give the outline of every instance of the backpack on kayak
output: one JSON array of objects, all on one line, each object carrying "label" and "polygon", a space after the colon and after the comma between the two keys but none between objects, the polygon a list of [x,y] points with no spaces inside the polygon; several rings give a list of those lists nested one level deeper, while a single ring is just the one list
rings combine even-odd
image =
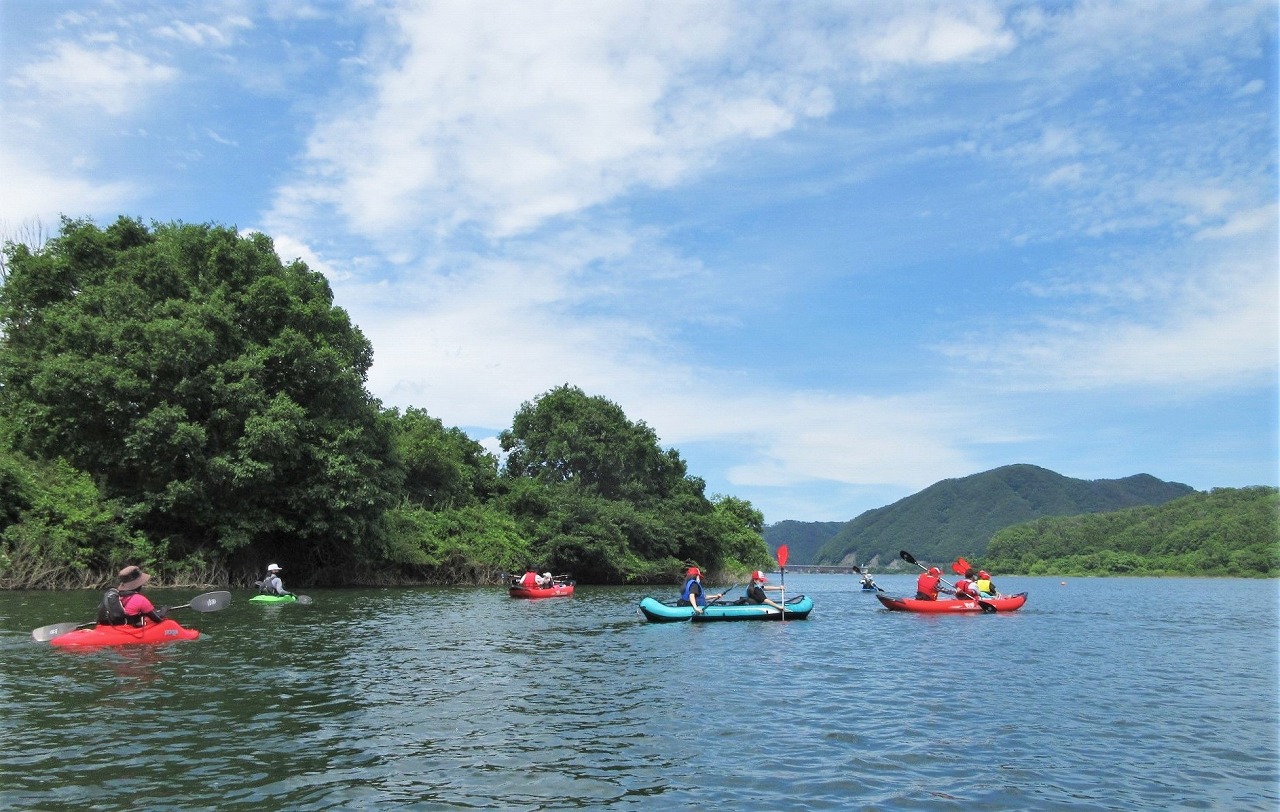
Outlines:
[{"label": "backpack on kayak", "polygon": [[127,620],[118,589],[113,587],[105,592],[98,608],[97,623],[110,626],[126,625]]}]

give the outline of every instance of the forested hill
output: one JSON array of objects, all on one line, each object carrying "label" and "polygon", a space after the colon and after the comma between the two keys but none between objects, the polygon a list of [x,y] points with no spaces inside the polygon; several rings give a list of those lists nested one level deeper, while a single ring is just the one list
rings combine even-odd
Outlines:
[{"label": "forested hill", "polygon": [[1046,518],[1002,530],[991,541],[984,560],[987,567],[1003,574],[1105,575],[1164,575],[1183,574],[1238,577],[1280,575],[1280,492],[1271,486],[1194,493],[1157,507],[1147,506],[1102,514]]},{"label": "forested hill", "polygon": [[789,561],[799,564],[812,563],[819,550],[845,526],[847,522],[805,522],[793,520],[786,520],[767,526],[764,530],[764,536],[771,553],[783,545],[788,545]]},{"label": "forested hill", "polygon": [[[863,513],[847,524],[817,552],[813,563],[855,562],[886,566],[897,560],[898,550],[907,549],[919,560],[946,561],[960,555],[982,557],[992,536],[1001,529],[1044,517],[1106,512],[1143,505],[1159,505],[1195,492],[1189,485],[1162,481],[1145,473],[1116,480],[1085,480],[1070,478],[1034,465],[1016,464],[957,479],[944,480],[888,506]],[[766,541],[774,545],[766,528]]]}]

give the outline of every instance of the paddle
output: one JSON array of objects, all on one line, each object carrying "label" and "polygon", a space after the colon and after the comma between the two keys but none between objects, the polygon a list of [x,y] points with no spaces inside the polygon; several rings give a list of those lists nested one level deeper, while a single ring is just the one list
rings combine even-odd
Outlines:
[{"label": "paddle", "polygon": [[856,573],[864,575],[864,582],[869,581],[872,587],[881,592],[887,592],[883,588],[876,584],[875,584],[874,580],[867,576],[863,572],[857,565],[852,565],[852,570]]},{"label": "paddle", "polygon": [[[777,551],[777,558],[780,569],[780,583],[781,589],[779,602],[784,608],[786,603],[785,594],[785,568],[789,555],[788,545],[781,545]],[[785,608],[781,611],[780,620],[786,620],[786,613]]]},{"label": "paddle", "polygon": [[[166,613],[174,609],[190,608],[198,612],[214,612],[224,608],[231,602],[231,593],[226,591],[216,591],[198,595],[186,604],[166,608]],[[32,635],[33,639],[38,642],[46,642],[54,638],[78,629],[95,627],[96,622],[84,623],[76,623],[70,622],[44,626],[33,630]]]},{"label": "paddle", "polygon": [[[976,598],[975,599],[983,613],[994,613],[998,611],[995,606],[980,599]],[[918,562],[911,554],[904,550],[900,551],[900,557],[909,562],[919,567],[923,570],[927,571],[926,567]],[[944,579],[939,578],[940,581],[955,590],[954,584],[949,583]]]}]

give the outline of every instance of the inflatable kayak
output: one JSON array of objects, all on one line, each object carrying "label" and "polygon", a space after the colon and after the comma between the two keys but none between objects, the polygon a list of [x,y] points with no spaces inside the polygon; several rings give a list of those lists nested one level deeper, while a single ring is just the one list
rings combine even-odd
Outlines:
[{"label": "inflatable kayak", "polygon": [[[712,603],[704,608],[704,612],[695,614],[691,606],[678,606],[675,601],[661,602],[650,596],[641,601],[639,608],[644,617],[651,622],[680,622],[684,621],[703,622],[760,620],[780,620],[783,613],[777,609],[764,604],[736,603]],[[786,620],[799,620],[807,618],[813,608],[813,600],[803,595],[786,599]]]},{"label": "inflatable kayak", "polygon": [[509,596],[514,598],[532,599],[571,596],[574,591],[575,582],[556,583],[549,587],[539,587],[531,588],[515,585],[509,586]]},{"label": "inflatable kayak", "polygon": [[292,603],[297,602],[297,597],[291,594],[285,595],[259,594],[249,599],[249,603],[270,604]]},{"label": "inflatable kayak", "polygon": [[1023,606],[1027,598],[1027,592],[975,600],[942,599],[933,601],[894,597],[883,594],[876,595],[881,602],[888,610],[924,613],[955,613],[1000,612],[1015,611]]},{"label": "inflatable kayak", "polygon": [[184,640],[193,640],[198,638],[200,634],[198,630],[183,627],[171,619],[166,619],[160,623],[147,623],[144,627],[97,625],[92,628],[75,630],[58,636],[49,641],[51,645],[62,647],[90,647],[147,644],[160,644]]}]

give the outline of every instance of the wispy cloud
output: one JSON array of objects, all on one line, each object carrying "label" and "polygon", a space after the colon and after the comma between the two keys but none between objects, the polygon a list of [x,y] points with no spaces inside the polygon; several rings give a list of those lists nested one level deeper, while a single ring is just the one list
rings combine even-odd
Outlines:
[{"label": "wispy cloud", "polygon": [[62,42],[55,45],[47,58],[23,67],[10,79],[9,83],[41,95],[48,103],[88,105],[114,116],[121,115],[143,103],[148,90],[171,83],[177,79],[178,71],[167,65],[155,62],[143,55],[114,44],[92,47],[73,42]]}]

